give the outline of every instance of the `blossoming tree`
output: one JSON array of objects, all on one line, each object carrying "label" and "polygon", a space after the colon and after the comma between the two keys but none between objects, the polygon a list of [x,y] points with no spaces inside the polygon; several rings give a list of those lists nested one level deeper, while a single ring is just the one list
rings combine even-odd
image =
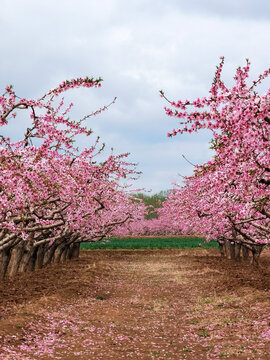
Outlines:
[{"label": "blossoming tree", "polygon": [[226,87],[221,78],[221,74],[225,58],[221,58],[209,95],[200,99],[172,102],[167,99],[162,91],[160,95],[170,101],[170,107],[165,108],[167,115],[180,119],[180,127],[172,131],[168,136],[174,136],[186,132],[190,133],[205,128],[213,132],[212,147],[216,155],[207,163],[195,167],[193,176],[186,178],[184,187],[177,189],[169,197],[168,203],[164,205],[168,211],[171,207],[171,216],[184,229],[191,227],[196,228],[209,239],[213,238],[219,241],[222,252],[224,242],[230,257],[240,257],[240,248],[243,247],[243,257],[246,257],[246,248],[253,252],[253,262],[257,263],[259,255],[264,245],[269,244],[270,222],[269,190],[270,178],[270,150],[269,146],[270,132],[270,88],[265,94],[261,95],[256,91],[257,86],[270,75],[270,69],[266,70],[257,80],[248,85],[248,80],[250,65],[248,59],[246,66],[238,68],[234,78],[235,82],[231,88]]},{"label": "blossoming tree", "polygon": [[135,203],[120,184],[120,179],[128,177],[135,172],[134,166],[126,161],[127,154],[117,156],[111,155],[104,161],[97,163],[96,157],[103,149],[98,138],[93,145],[80,151],[74,144],[77,136],[90,136],[92,132],[84,124],[89,117],[99,113],[107,108],[107,106],[77,121],[71,120],[68,115],[73,103],[64,109],[64,98],[59,99],[59,95],[68,90],[78,87],[100,87],[101,79],[91,79],[86,77],[64,82],[37,100],[22,99],[17,96],[11,86],[6,87],[4,95],[0,96],[0,127],[7,126],[16,118],[16,111],[28,110],[32,124],[26,131],[22,140],[13,142],[7,137],[0,135],[0,268],[3,277],[7,272],[12,275],[19,271],[41,267],[48,263],[78,256],[80,241],[97,241],[108,235],[113,229],[142,216],[143,208],[141,204]]}]

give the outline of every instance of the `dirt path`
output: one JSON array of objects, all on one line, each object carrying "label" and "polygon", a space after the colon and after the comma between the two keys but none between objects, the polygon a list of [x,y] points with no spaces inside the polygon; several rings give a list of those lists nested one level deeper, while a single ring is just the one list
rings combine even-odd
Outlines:
[{"label": "dirt path", "polygon": [[270,331],[269,322],[269,289],[270,253],[264,253],[262,257],[263,270],[258,270],[246,265],[240,265],[232,261],[220,259],[216,250],[197,250],[100,251],[83,252],[78,260],[19,276],[0,285],[0,360],[21,359],[105,360],[110,359],[224,359],[268,359]]}]

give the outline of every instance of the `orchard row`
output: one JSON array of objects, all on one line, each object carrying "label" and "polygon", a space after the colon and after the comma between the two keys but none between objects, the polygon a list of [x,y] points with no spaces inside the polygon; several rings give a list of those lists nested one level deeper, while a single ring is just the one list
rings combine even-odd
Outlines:
[{"label": "orchard row", "polygon": [[39,268],[53,261],[58,261],[78,256],[80,243],[84,241],[97,241],[109,235],[111,231],[126,222],[139,220],[144,217],[145,208],[142,202],[134,200],[120,184],[121,180],[134,176],[135,172],[134,165],[127,162],[128,154],[112,155],[101,161],[97,161],[102,155],[103,147],[97,138],[93,145],[83,149],[76,148],[75,141],[78,136],[81,142],[92,133],[84,124],[89,117],[96,115],[107,108],[106,107],[86,116],[79,121],[73,121],[68,117],[72,104],[65,108],[63,99],[58,96],[67,90],[79,87],[100,87],[101,79],[80,78],[64,82],[37,100],[20,99],[9,85],[0,99],[0,126],[9,126],[23,110],[31,119],[31,126],[26,129],[25,134],[19,141],[11,141],[8,137],[0,136],[0,270],[2,277],[7,273],[11,275],[31,269]]},{"label": "orchard row", "polygon": [[269,243],[269,228],[270,210],[269,206],[270,162],[269,142],[270,134],[270,89],[262,96],[255,89],[270,75],[270,70],[265,71],[253,84],[248,84],[250,65],[248,61],[245,67],[238,68],[231,88],[226,87],[221,78],[223,58],[216,72],[209,96],[192,101],[170,102],[161,90],[161,96],[169,102],[170,106],[165,108],[168,115],[179,119],[180,126],[167,135],[173,136],[187,132],[192,133],[204,128],[210,130],[213,136],[211,146],[215,154],[213,158],[205,164],[195,166],[193,175],[184,179],[184,186],[176,186],[168,195],[161,208],[155,209],[159,219],[145,220],[147,208],[141,199],[135,199],[122,185],[122,180],[136,176],[135,164],[130,164],[127,159],[128,154],[112,155],[101,161],[103,148],[98,139],[91,145],[81,150],[75,146],[75,140],[89,137],[93,133],[84,125],[88,118],[106,110],[107,106],[76,121],[72,121],[69,116],[73,103],[66,107],[60,95],[70,89],[81,87],[101,87],[101,79],[81,78],[63,82],[36,101],[19,98],[9,85],[0,99],[0,126],[7,127],[13,124],[18,113],[24,112],[29,116],[31,123],[20,140],[12,142],[8,137],[0,135],[0,271],[2,276],[41,267],[53,261],[59,261],[78,256],[80,242],[98,241],[111,235],[186,234],[199,234],[219,242],[221,253],[225,250],[229,256],[239,258],[241,253],[245,259],[249,250],[253,253],[253,262],[257,263],[263,247]]},{"label": "orchard row", "polygon": [[[195,166],[193,175],[184,178],[184,186],[177,186],[168,194],[168,198],[157,211],[159,215],[158,219],[137,223],[127,224],[125,231],[131,234],[198,234],[205,236],[207,240],[214,239],[219,242],[221,254],[233,258],[240,259],[240,255],[247,260],[248,253],[252,252],[252,261],[257,265],[259,256],[263,248],[269,244],[270,222],[269,186],[270,182],[270,88],[265,95],[260,95],[255,89],[270,75],[270,69],[266,71],[255,81],[248,85],[250,66],[248,59],[246,66],[237,70],[232,88],[227,88],[221,78],[221,74],[225,58],[221,58],[208,97],[199,98],[194,101],[189,100],[172,102],[161,92],[161,96],[169,102],[170,106],[165,108],[166,114],[179,120],[180,126],[167,135],[170,137],[179,134],[196,132],[202,129],[207,129],[212,132],[211,148],[214,152],[214,158],[202,165]],[[120,235],[124,231],[122,227],[115,232]]]},{"label": "orchard row", "polygon": [[201,129],[209,129],[212,133],[212,148],[215,153],[214,157],[206,163],[195,167],[193,176],[185,177],[185,186],[176,188],[169,196],[168,200],[164,203],[161,216],[168,218],[170,223],[181,229],[184,233],[192,231],[205,235],[207,239],[213,238],[219,242],[222,254],[225,247],[230,256],[238,258],[242,247],[244,258],[247,249],[251,250],[253,255],[253,262],[257,263],[264,245],[269,244],[270,222],[269,188],[270,182],[270,88],[265,95],[259,95],[257,88],[270,74],[270,69],[266,70],[257,80],[249,84],[248,80],[250,68],[248,59],[245,67],[237,69],[232,88],[227,88],[221,78],[221,74],[225,58],[221,59],[208,97],[199,98],[194,101],[184,101],[170,102],[170,107],[166,108],[167,115],[180,119],[180,127],[172,131],[169,136],[179,134],[196,132]]}]

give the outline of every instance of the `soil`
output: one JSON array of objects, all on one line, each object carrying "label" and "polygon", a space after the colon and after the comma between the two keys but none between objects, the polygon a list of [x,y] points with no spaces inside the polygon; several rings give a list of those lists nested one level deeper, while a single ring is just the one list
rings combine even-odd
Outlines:
[{"label": "soil", "polygon": [[256,268],[250,265],[220,258],[217,250],[194,249],[190,250],[98,250],[81,252],[80,258],[62,264],[50,266],[32,273],[21,274],[12,279],[7,279],[0,283],[0,360],[17,359],[24,360],[33,359],[94,360],[119,359],[234,359],[270,359],[269,341],[270,337],[269,316],[270,252],[265,250],[261,256],[261,268]]}]

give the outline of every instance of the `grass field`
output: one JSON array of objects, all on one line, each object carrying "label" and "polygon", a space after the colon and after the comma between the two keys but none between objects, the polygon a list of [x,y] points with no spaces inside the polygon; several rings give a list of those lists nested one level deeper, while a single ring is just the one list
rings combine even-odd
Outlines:
[{"label": "grass field", "polygon": [[213,248],[217,248],[218,246],[217,242],[213,241],[206,243],[204,238],[111,238],[111,239],[98,242],[88,243],[81,243],[81,250],[108,249],[151,249],[176,248],[180,249],[195,248],[200,247],[204,249]]}]

